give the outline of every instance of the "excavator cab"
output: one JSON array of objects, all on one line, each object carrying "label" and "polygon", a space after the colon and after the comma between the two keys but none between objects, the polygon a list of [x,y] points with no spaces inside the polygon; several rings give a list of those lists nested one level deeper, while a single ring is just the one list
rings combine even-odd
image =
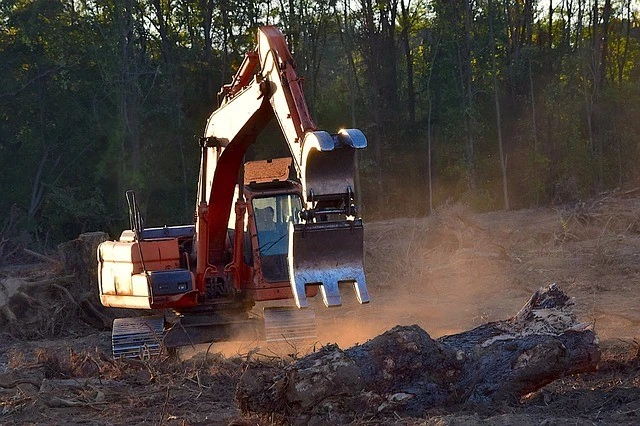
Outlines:
[{"label": "excavator cab", "polygon": [[[353,194],[348,189],[343,193],[305,203],[302,196],[302,184],[287,180],[291,159],[280,159],[246,162],[245,169],[246,196],[251,205],[256,237],[253,243],[255,269],[265,284],[287,282],[298,309],[308,307],[307,294],[315,295],[319,289],[326,307],[341,306],[341,300],[339,284],[352,284],[359,303],[369,302],[364,272],[363,255],[363,228],[361,219],[345,219],[345,216],[355,216],[355,207],[353,203]],[[334,156],[328,159],[335,162]]]},{"label": "excavator cab", "polygon": [[282,194],[261,198],[253,198],[252,203],[254,213],[258,247],[263,277],[266,281],[271,282],[289,281],[289,273],[287,264],[289,223],[299,223],[299,213],[302,208],[301,198],[296,194]]}]

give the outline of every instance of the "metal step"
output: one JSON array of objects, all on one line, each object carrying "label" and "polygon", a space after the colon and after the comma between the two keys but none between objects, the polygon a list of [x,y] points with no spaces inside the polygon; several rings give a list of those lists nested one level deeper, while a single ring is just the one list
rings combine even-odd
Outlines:
[{"label": "metal step", "polygon": [[263,311],[264,315],[265,341],[270,342],[278,342],[300,340],[311,340],[317,338],[315,311],[312,307],[300,309],[296,307],[265,307]]},{"label": "metal step", "polygon": [[112,345],[113,357],[117,359],[122,358],[131,358],[148,359],[152,356],[160,354],[162,349],[162,345],[164,328],[164,316],[154,316],[152,317],[143,317],[121,318],[115,319],[113,323],[112,336]]}]

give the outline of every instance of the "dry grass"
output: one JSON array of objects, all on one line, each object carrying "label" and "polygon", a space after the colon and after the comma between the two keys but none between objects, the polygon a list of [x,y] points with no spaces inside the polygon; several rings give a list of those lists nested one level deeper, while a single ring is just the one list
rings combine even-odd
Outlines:
[{"label": "dry grass", "polygon": [[119,424],[129,424],[150,421],[159,423],[180,417],[198,421],[216,417],[215,410],[226,409],[225,419],[237,416],[232,392],[243,370],[243,363],[237,358],[228,359],[218,355],[191,362],[178,362],[163,355],[146,361],[114,360],[95,348],[77,351],[67,347],[50,347],[28,353],[16,348],[8,353],[10,374],[0,375],[0,405],[4,414],[19,415],[26,421],[47,422],[49,417],[54,424],[69,415],[57,410],[61,408],[81,410],[83,414],[77,421],[105,422]]}]

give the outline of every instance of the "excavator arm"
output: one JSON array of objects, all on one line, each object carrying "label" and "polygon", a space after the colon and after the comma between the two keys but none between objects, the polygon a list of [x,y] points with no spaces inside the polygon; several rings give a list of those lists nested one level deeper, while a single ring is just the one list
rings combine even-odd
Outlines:
[{"label": "excavator arm", "polygon": [[302,224],[291,224],[289,239],[289,270],[293,293],[299,307],[307,306],[304,288],[310,284],[320,284],[325,303],[329,306],[340,305],[338,282],[352,282],[361,303],[369,302],[363,270],[362,220],[356,219],[354,174],[355,152],[368,144],[365,137],[358,129],[340,130],[336,135],[318,130],[308,111],[300,81],[295,72],[295,63],[287,47],[283,34],[276,27],[266,26],[258,29],[258,44],[255,50],[247,54],[240,68],[229,85],[224,86],[220,94],[220,106],[208,119],[204,136],[201,140],[202,152],[196,229],[197,265],[197,282],[203,283],[209,274],[215,274],[224,258],[228,223],[236,184],[242,182],[242,167],[247,148],[255,142],[259,133],[273,117],[277,119],[290,152],[297,175],[301,183],[304,209],[301,214]]}]

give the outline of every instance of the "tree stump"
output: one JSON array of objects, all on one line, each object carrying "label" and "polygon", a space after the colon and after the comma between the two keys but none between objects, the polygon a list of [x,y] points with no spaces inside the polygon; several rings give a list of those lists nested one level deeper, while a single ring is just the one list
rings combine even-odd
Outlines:
[{"label": "tree stump", "polygon": [[94,293],[97,285],[97,248],[100,243],[110,239],[107,233],[99,232],[90,232],[81,234],[77,239],[62,243],[58,246],[58,250],[65,272],[66,273],[75,275],[83,288]]},{"label": "tree stump", "polygon": [[111,327],[112,319],[101,312],[101,307],[98,298],[96,250],[99,243],[106,240],[108,236],[103,231],[81,234],[76,240],[63,243],[58,246],[59,260],[26,250],[30,256],[47,262],[45,267],[37,268],[38,273],[29,273],[0,279],[0,331],[7,332],[17,337],[27,339],[52,337],[64,333],[81,320],[98,329],[107,329]]},{"label": "tree stump", "polygon": [[78,295],[77,300],[83,314],[83,319],[91,325],[99,329],[107,329],[111,327],[112,319],[101,312],[101,305],[98,299],[97,264],[97,248],[99,244],[110,239],[107,233],[96,231],[81,234],[77,239],[60,244],[58,250],[65,273],[76,276],[74,293]]},{"label": "tree stump", "polygon": [[246,370],[235,395],[243,412],[261,414],[278,413],[295,423],[307,423],[329,418],[341,423],[369,415],[377,416],[386,412],[417,416],[432,408],[455,404],[491,404],[504,401],[516,401],[526,395],[563,376],[595,370],[600,357],[597,336],[589,324],[578,322],[571,311],[573,301],[554,284],[537,291],[517,315],[507,320],[485,324],[472,330],[434,340],[418,326],[398,326],[363,344],[344,350],[333,344],[285,367],[255,366]]}]

